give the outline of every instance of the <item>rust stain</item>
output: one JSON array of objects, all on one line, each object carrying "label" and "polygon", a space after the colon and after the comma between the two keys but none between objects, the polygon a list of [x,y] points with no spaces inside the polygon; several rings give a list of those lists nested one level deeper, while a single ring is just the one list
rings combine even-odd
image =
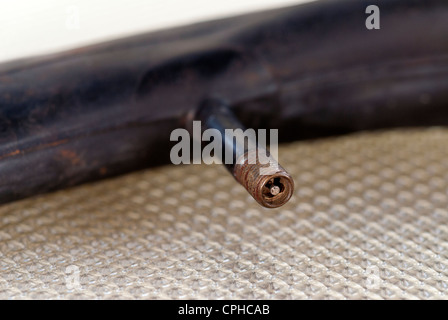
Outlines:
[{"label": "rust stain", "polygon": [[72,151],[73,150],[63,149],[65,150],[60,150],[59,153],[60,154],[62,158],[67,159],[73,165],[79,165],[81,162],[82,164],[82,159],[78,156],[76,152]]},{"label": "rust stain", "polygon": [[0,160],[2,160],[6,158],[18,155],[24,153],[35,151],[46,148],[51,147],[52,147],[67,143],[68,141],[68,139],[62,139],[64,140],[60,140],[45,144],[41,145],[35,147],[22,150],[17,149],[11,152],[0,156]]},{"label": "rust stain", "polygon": [[68,142],[68,139],[62,139],[64,140],[60,140],[43,145],[40,146],[36,148],[33,148],[32,151],[41,149],[47,147],[51,147],[60,145]]},{"label": "rust stain", "polygon": [[21,151],[17,149],[18,150],[15,150],[9,153],[2,156],[0,156],[0,160],[4,158],[16,155],[21,153]]}]

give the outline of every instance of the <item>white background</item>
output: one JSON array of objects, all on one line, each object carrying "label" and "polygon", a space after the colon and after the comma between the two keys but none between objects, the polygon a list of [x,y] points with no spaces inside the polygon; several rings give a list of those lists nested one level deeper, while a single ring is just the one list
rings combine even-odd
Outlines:
[{"label": "white background", "polygon": [[30,56],[55,52],[142,32],[187,24],[199,21],[229,16],[254,11],[308,2],[313,0],[0,0],[0,62]]}]

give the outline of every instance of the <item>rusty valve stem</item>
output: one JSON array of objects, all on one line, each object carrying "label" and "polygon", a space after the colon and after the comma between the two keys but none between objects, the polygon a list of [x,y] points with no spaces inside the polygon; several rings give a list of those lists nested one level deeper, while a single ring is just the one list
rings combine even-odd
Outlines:
[{"label": "rusty valve stem", "polygon": [[[292,196],[294,188],[294,183],[292,178],[278,163],[265,148],[261,146],[249,135],[244,134],[245,129],[233,113],[223,101],[216,99],[209,99],[204,102],[199,109],[196,115],[196,120],[201,121],[202,132],[208,129],[215,129],[219,131],[222,140],[221,161],[235,178],[251,195],[258,203],[267,208],[274,208],[279,207],[286,203]],[[233,135],[226,134],[226,129],[233,129]]]}]

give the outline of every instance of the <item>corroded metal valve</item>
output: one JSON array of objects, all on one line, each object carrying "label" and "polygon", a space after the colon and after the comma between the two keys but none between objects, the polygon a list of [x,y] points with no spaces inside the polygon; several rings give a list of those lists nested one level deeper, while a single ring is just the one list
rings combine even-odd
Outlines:
[{"label": "corroded metal valve", "polygon": [[223,101],[215,99],[209,99],[202,104],[196,115],[196,119],[201,121],[203,131],[214,129],[221,137],[221,149],[219,153],[222,162],[236,179],[251,195],[258,203],[267,208],[274,208],[279,207],[286,203],[292,196],[294,189],[294,182],[292,178],[270,153],[265,146],[257,142],[255,135],[247,134],[247,131],[233,113]]}]

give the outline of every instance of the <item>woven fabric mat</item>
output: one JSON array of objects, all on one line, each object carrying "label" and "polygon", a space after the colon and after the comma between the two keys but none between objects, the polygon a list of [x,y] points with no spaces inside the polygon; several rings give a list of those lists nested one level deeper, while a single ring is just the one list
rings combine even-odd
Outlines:
[{"label": "woven fabric mat", "polygon": [[423,130],[410,130],[369,133],[283,145],[279,151],[281,163],[295,178],[296,192],[290,202],[281,208],[272,210],[261,208],[233,178],[219,165],[168,166],[134,173],[117,178],[0,206],[0,299],[306,299],[404,299],[446,299],[448,289],[448,130],[435,128]]}]

